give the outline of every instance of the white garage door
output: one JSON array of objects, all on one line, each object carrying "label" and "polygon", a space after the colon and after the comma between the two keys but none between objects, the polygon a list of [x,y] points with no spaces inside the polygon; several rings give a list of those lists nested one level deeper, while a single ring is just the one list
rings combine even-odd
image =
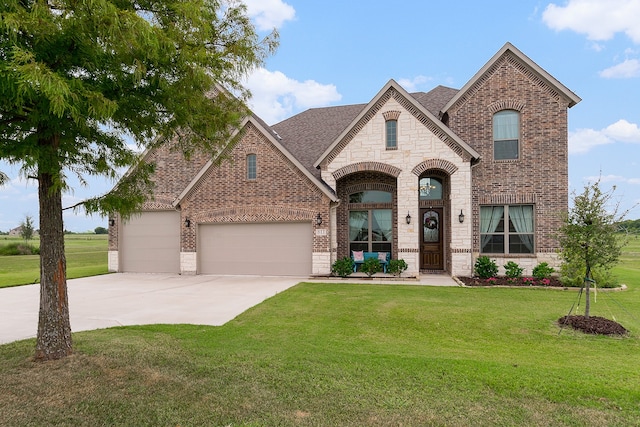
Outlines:
[{"label": "white garage door", "polygon": [[166,212],[145,212],[138,216],[133,216],[128,222],[124,223],[121,231],[119,244],[121,271],[126,272],[159,273],[180,273],[180,212],[168,211]]},{"label": "white garage door", "polygon": [[312,266],[313,231],[311,223],[261,223],[259,224],[230,224],[200,225],[198,231],[198,269],[201,274],[249,275],[294,276],[307,276],[311,274]]}]

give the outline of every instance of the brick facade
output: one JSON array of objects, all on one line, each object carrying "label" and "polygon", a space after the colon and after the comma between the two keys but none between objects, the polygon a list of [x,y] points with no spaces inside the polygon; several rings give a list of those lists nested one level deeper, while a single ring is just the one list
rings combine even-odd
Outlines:
[{"label": "brick facade", "polygon": [[[554,253],[557,249],[557,243],[553,237],[561,222],[560,214],[568,209],[568,154],[567,111],[569,100],[540,79],[511,52],[506,52],[461,100],[447,111],[449,127],[464,140],[472,142],[482,159],[472,170],[473,190],[472,197],[473,211],[473,250],[477,255],[480,251],[479,234],[479,211],[481,205],[533,204],[535,213],[535,251],[543,257]],[[518,160],[493,160],[493,131],[492,120],[495,113],[504,109],[517,110],[520,114],[520,156]],[[520,264],[527,261],[518,258],[532,258],[528,256],[510,255]]]},{"label": "brick facade", "polygon": [[[461,90],[439,87],[428,93],[410,94],[392,80],[367,104],[308,110],[270,128],[255,117],[248,119],[236,144],[228,147],[220,158],[212,159],[197,155],[187,160],[169,146],[157,148],[146,155],[146,160],[156,162],[156,190],[143,210],[180,210],[180,264],[182,273],[196,273],[198,269],[198,225],[210,224],[307,222],[313,225],[312,274],[329,274],[332,261],[349,255],[349,209],[361,206],[349,206],[349,194],[365,190],[384,190],[393,194],[392,209],[393,226],[392,258],[403,258],[409,265],[408,275],[418,275],[420,266],[420,209],[432,206],[443,208],[444,232],[443,257],[445,271],[455,275],[470,275],[480,250],[480,205],[530,204],[534,206],[535,254],[509,256],[529,271],[539,262],[554,262],[557,245],[553,237],[568,203],[568,160],[567,109],[581,100],[508,43]],[[503,110],[514,110],[520,112],[519,159],[505,161],[493,161],[493,114]],[[419,201],[419,179],[428,176],[441,178],[444,188],[442,201]],[[118,240],[122,225],[116,216],[109,230],[109,267],[118,270]],[[397,120],[397,146],[386,148],[386,120]],[[249,153],[257,157],[257,179],[248,179],[246,163]],[[501,266],[507,257],[493,255]],[[460,212],[466,218],[459,222]],[[413,220],[407,224],[407,213]],[[316,224],[318,214],[323,222]]]},{"label": "brick facade", "polygon": [[[329,215],[329,199],[253,126],[249,124],[245,129],[243,137],[222,162],[211,168],[199,183],[181,203],[183,218],[189,218],[194,224],[233,223],[251,222],[256,223],[299,221],[313,223],[315,228],[327,227]],[[196,252],[196,227],[190,227],[182,232],[182,252]],[[245,163],[247,154],[257,154],[257,180],[247,180]],[[329,252],[329,235],[319,235],[314,238],[314,252]],[[319,212],[325,224],[318,226],[314,223]]]}]

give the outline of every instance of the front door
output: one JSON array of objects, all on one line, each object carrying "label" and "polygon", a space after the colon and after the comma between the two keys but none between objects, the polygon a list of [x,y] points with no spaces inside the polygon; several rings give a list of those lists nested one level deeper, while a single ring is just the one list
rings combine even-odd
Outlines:
[{"label": "front door", "polygon": [[444,222],[443,213],[443,208],[429,208],[427,209],[420,209],[421,226],[420,263],[421,270],[444,270],[443,241],[443,226]]}]

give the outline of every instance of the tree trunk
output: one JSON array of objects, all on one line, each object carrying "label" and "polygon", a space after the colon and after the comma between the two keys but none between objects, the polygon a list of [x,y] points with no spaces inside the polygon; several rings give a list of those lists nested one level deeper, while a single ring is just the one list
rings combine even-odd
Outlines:
[{"label": "tree trunk", "polygon": [[72,353],[72,345],[66,275],[66,260],[64,248],[64,228],[62,214],[62,192],[60,186],[55,180],[54,175],[49,172],[39,171],[38,176],[39,187],[40,229],[40,304],[35,359],[40,360],[53,360],[65,357]]},{"label": "tree trunk", "polygon": [[587,265],[585,278],[584,282],[586,286],[585,303],[585,318],[589,318],[590,314],[590,292],[591,274],[589,262],[587,260]]}]

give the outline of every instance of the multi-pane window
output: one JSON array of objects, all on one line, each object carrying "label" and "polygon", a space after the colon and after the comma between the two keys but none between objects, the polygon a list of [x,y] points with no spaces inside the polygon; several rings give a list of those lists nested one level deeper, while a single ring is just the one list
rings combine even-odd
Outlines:
[{"label": "multi-pane window", "polygon": [[246,156],[246,161],[247,179],[249,180],[253,180],[257,179],[257,158],[256,154],[250,154]]},{"label": "multi-pane window", "polygon": [[505,110],[495,113],[493,117],[494,160],[505,160],[518,159],[519,157],[520,114],[516,111],[512,110]]},{"label": "multi-pane window", "polygon": [[504,206],[480,206],[480,231],[481,247],[480,249],[482,253],[510,254],[530,254],[534,253],[534,212],[533,205],[508,205]]},{"label": "multi-pane window", "polygon": [[[349,198],[349,202],[351,206],[349,213],[349,243],[350,251],[385,252],[392,252],[393,230],[393,216],[391,207],[392,201],[392,194],[389,192],[372,190],[350,194]],[[366,204],[375,204],[381,208],[367,208]],[[357,204],[363,205],[359,208]],[[385,205],[390,206],[387,209]]]},{"label": "multi-pane window", "polygon": [[390,119],[385,122],[386,130],[386,149],[397,149],[397,120]]}]

